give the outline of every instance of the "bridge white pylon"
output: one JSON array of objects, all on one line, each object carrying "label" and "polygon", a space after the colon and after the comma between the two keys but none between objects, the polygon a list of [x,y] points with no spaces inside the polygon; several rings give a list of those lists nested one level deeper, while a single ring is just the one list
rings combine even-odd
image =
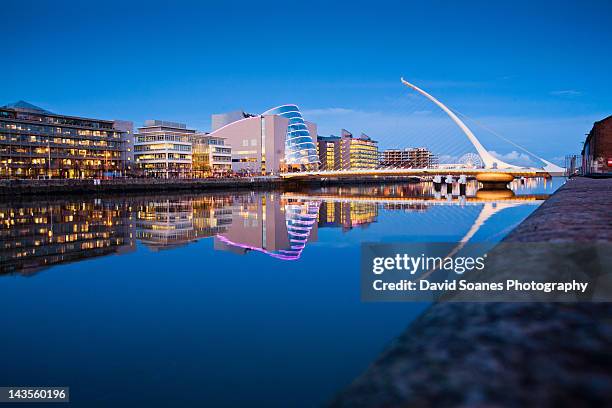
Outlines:
[{"label": "bridge white pylon", "polygon": [[[517,169],[522,167],[507,163],[497,158],[487,151],[466,124],[453,112],[441,102],[431,95],[415,85],[408,82],[402,77],[400,79],[403,84],[421,94],[438,106],[454,121],[463,132],[474,147],[481,158],[486,169],[492,169],[497,168],[502,169]],[[534,156],[546,164],[545,165],[544,170],[555,172],[563,172],[564,169],[551,163],[532,154]]]}]

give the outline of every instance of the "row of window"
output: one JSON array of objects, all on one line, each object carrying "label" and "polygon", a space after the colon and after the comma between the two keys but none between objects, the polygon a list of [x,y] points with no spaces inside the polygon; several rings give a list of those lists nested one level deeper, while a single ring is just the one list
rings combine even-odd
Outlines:
[{"label": "row of window", "polygon": [[134,146],[134,151],[137,152],[153,151],[160,150],[169,150],[180,151],[191,152],[192,149],[190,145],[184,145],[165,143],[160,144],[144,145],[138,145]]},{"label": "row of window", "polygon": [[[73,168],[81,169],[82,168],[99,168],[112,169],[121,165],[121,162],[112,160],[88,159],[78,158],[64,158],[60,159],[52,158],[50,167],[54,169],[60,168],[66,170]],[[10,159],[0,159],[0,168],[9,168],[20,167],[24,169],[41,167],[48,168],[48,163],[46,158],[12,158]]]},{"label": "row of window", "polygon": [[13,123],[0,121],[0,129],[26,132],[39,134],[58,135],[72,136],[91,137],[104,137],[121,138],[121,132],[117,131],[97,130],[82,129],[61,127],[57,127],[40,125],[36,125],[24,123]]},{"label": "row of window", "polygon": [[12,146],[6,146],[0,145],[0,156],[8,156],[10,157],[22,155],[47,157],[49,155],[53,158],[58,156],[77,157],[81,157],[118,158],[122,156],[122,152],[118,151],[104,150],[67,149],[51,147],[50,152],[45,148],[18,147]]},{"label": "row of window", "polygon": [[227,156],[219,156],[213,155],[213,161],[218,162],[231,162],[231,157]]},{"label": "row of window", "polygon": [[174,170],[178,170],[183,171],[191,169],[191,165],[186,163],[175,163],[168,162],[164,163],[140,163],[139,166],[140,168],[145,169]]},{"label": "row of window", "polygon": [[175,153],[160,153],[156,154],[146,154],[138,155],[134,158],[136,162],[140,162],[150,160],[187,160],[191,161],[192,156],[190,155]]},{"label": "row of window", "polygon": [[23,143],[30,143],[43,144],[45,145],[49,143],[66,145],[96,147],[114,147],[119,148],[123,145],[121,141],[94,140],[63,138],[56,137],[52,139],[42,136],[18,134],[10,134],[0,133],[0,142]]},{"label": "row of window", "polygon": [[139,143],[151,142],[160,141],[188,142],[189,142],[188,136],[179,134],[165,133],[154,133],[150,134],[140,134],[136,135],[136,142]]}]

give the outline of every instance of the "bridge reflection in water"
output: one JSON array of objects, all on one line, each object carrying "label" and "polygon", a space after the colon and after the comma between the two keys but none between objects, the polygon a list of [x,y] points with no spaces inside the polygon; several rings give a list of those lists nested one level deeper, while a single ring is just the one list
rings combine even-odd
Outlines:
[{"label": "bridge reflection in water", "polygon": [[[110,255],[134,252],[140,244],[153,251],[173,249],[206,238],[214,239],[214,249],[243,255],[252,252],[262,253],[281,260],[298,260],[309,243],[317,242],[319,229],[337,228],[343,232],[366,227],[377,222],[381,212],[399,212],[413,215],[421,222],[421,234],[438,226],[451,225],[462,232],[460,242],[468,242],[494,214],[519,205],[537,205],[549,196],[542,194],[515,194],[510,191],[477,191],[476,184],[469,184],[463,197],[455,187],[436,192],[431,183],[324,188],[303,192],[261,192],[141,196],[99,199],[79,198],[73,200],[25,201],[14,203],[0,203],[0,274],[18,273],[28,275],[54,265]],[[513,188],[529,190],[533,186],[516,184]]]}]

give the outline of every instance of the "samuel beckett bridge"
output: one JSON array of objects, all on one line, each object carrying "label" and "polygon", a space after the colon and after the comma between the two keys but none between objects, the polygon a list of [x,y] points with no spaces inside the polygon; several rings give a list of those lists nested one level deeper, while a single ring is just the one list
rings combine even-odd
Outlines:
[{"label": "samuel beckett bridge", "polygon": [[[428,177],[439,183],[443,182],[450,183],[458,179],[461,183],[468,178],[474,178],[486,186],[495,186],[504,185],[516,178],[548,177],[564,175],[564,169],[530,152],[518,145],[498,135],[501,138],[534,159],[542,165],[532,165],[524,166],[508,163],[500,155],[486,149],[467,124],[454,112],[433,96],[415,85],[401,78],[401,84],[415,91],[437,106],[458,128],[463,136],[461,142],[467,141],[474,152],[463,155],[461,159],[452,164],[426,162],[426,166],[417,161],[412,163],[376,160],[377,164],[370,163],[366,166],[355,166],[349,165],[344,168],[330,168],[322,161],[317,169],[281,173],[281,177],[285,179],[298,180],[337,178],[407,177]],[[443,144],[453,144],[452,140],[443,140]]]}]

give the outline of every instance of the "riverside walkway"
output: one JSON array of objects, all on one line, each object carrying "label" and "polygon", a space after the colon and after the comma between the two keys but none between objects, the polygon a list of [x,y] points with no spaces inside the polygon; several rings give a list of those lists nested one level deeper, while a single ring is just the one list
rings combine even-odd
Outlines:
[{"label": "riverside walkway", "polygon": [[[380,355],[365,372],[330,402],[332,407],[459,406],[612,406],[612,359],[610,348],[612,341],[612,304],[608,303],[435,303]],[[598,242],[606,245],[612,243],[612,179],[600,180],[577,178],[570,180],[507,237],[503,243],[540,242]],[[538,264],[524,266],[525,274],[542,267]]]}]

